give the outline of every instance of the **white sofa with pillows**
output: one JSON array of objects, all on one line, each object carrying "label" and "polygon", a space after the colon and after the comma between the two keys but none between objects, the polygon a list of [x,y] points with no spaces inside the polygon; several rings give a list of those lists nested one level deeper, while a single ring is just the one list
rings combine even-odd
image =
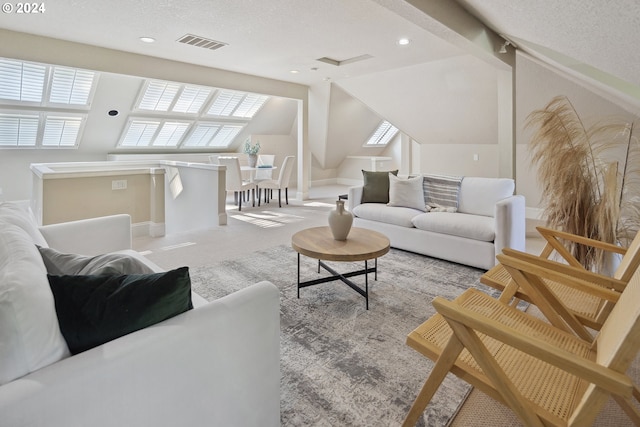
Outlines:
[{"label": "white sofa with pillows", "polygon": [[279,290],[270,282],[261,282],[209,303],[191,291],[187,267],[166,272],[131,249],[130,217],[119,215],[39,227],[23,203],[5,202],[0,205],[0,427],[73,426],[276,426],[280,424],[279,311]]},{"label": "white sofa with pillows", "polygon": [[364,186],[350,187],[348,196],[349,208],[354,216],[353,226],[376,230],[388,236],[392,247],[398,248],[483,269],[489,269],[496,264],[496,257],[504,247],[525,250],[525,201],[523,196],[513,194],[515,186],[513,179],[476,177],[456,177],[437,175],[428,175],[404,178],[395,177],[396,172],[364,172]]}]

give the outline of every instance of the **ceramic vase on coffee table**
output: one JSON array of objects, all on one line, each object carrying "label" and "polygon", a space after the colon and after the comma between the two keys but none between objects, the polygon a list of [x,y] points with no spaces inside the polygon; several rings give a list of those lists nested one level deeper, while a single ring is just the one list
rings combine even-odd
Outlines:
[{"label": "ceramic vase on coffee table", "polygon": [[345,210],[343,200],[338,200],[336,203],[336,208],[329,213],[328,222],[332,233],[335,240],[341,241],[346,240],[351,228],[353,221],[353,216],[350,212]]}]

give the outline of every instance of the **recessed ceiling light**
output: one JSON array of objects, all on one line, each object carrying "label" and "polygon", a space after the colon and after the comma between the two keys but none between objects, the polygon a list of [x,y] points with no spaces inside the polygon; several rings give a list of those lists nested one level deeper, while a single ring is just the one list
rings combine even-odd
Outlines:
[{"label": "recessed ceiling light", "polygon": [[408,45],[410,42],[411,41],[407,38],[400,38],[397,43],[400,45]]},{"label": "recessed ceiling light", "polygon": [[151,43],[155,42],[155,39],[151,37],[140,37],[140,40],[145,43]]},{"label": "recessed ceiling light", "polygon": [[290,73],[295,74],[299,73],[299,70],[290,70]]}]

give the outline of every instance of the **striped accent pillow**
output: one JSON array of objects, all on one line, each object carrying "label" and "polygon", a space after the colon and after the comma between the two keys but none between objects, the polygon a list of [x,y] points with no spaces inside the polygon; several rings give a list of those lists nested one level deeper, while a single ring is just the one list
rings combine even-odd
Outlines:
[{"label": "striped accent pillow", "polygon": [[446,212],[456,212],[458,207],[458,197],[463,177],[442,175],[429,174],[424,176],[423,186],[423,190],[427,211]]}]

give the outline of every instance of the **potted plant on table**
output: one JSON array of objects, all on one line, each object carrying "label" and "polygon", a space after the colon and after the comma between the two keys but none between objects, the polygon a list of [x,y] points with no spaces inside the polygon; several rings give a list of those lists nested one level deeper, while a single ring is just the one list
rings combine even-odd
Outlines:
[{"label": "potted plant on table", "polygon": [[244,153],[248,155],[248,165],[253,168],[255,168],[257,163],[257,156],[260,149],[260,144],[258,140],[253,146],[248,138],[244,144]]}]

